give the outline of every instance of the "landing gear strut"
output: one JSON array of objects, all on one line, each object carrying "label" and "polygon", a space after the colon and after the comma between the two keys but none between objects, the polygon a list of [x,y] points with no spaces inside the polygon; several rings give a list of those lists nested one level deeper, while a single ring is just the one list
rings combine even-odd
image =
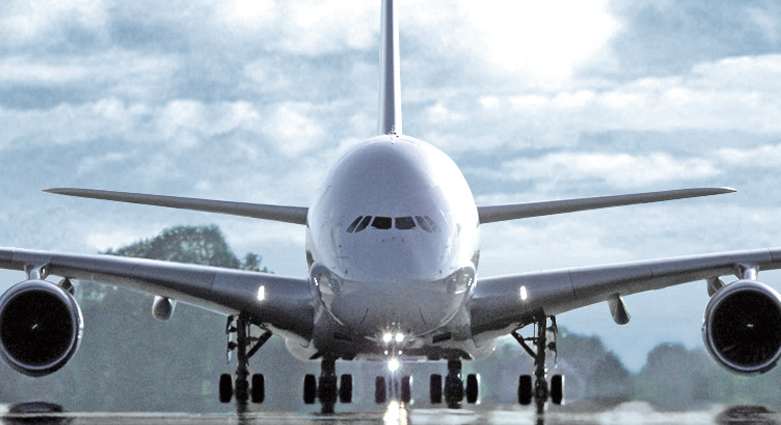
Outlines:
[{"label": "landing gear strut", "polygon": [[[235,378],[228,374],[221,375],[219,385],[219,397],[221,402],[229,403],[234,395],[238,403],[245,404],[250,400],[254,403],[263,403],[265,396],[265,382],[263,374],[252,374],[251,379],[252,386],[250,386],[249,360],[268,340],[273,335],[267,330],[259,337],[252,337],[250,333],[251,324],[246,314],[242,312],[238,317],[229,316],[226,328],[226,333],[229,337],[227,348],[227,355],[229,361],[231,352],[236,349],[238,364],[235,374]],[[232,340],[235,333],[235,342]]]},{"label": "landing gear strut", "polygon": [[[538,415],[544,413],[546,401],[550,398],[554,404],[559,405],[563,402],[564,379],[563,375],[554,375],[551,379],[551,384],[549,388],[546,377],[547,373],[546,360],[546,350],[550,350],[557,355],[556,336],[558,332],[555,316],[551,316],[551,326],[547,328],[547,317],[543,316],[543,318],[535,323],[536,335],[529,338],[524,338],[515,331],[511,334],[534,360],[535,367],[534,380],[528,375],[523,375],[519,378],[518,397],[519,404],[530,405],[533,398]],[[548,341],[546,332],[552,332],[552,341]],[[534,345],[535,349],[530,347],[527,341]]]}]

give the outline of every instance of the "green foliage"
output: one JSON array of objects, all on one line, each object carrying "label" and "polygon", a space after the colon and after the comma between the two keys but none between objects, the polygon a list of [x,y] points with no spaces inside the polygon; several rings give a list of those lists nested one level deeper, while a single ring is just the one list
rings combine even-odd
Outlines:
[{"label": "green foliage", "polygon": [[184,263],[205,265],[263,272],[269,272],[266,268],[260,269],[261,257],[254,253],[248,253],[242,262],[237,258],[228,245],[220,229],[215,225],[208,226],[179,226],[163,230],[160,235],[134,243],[116,250],[109,249],[103,254],[163,260]]}]

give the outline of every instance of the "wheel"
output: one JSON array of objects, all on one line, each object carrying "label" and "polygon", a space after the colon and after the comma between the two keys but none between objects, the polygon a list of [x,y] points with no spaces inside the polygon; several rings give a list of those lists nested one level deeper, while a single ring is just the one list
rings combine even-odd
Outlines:
[{"label": "wheel", "polygon": [[411,376],[403,376],[401,382],[401,392],[400,390],[401,397],[401,401],[405,403],[405,404],[409,404],[412,398],[411,393],[412,380]]},{"label": "wheel", "polygon": [[466,388],[465,392],[466,394],[466,399],[468,403],[473,404],[477,402],[479,393],[479,380],[477,374],[469,374],[467,377]]},{"label": "wheel", "polygon": [[381,376],[377,376],[375,382],[375,403],[381,404],[386,402],[386,390],[387,392],[385,378]]},{"label": "wheel", "polygon": [[236,377],[234,384],[234,395],[237,401],[243,402],[247,402],[249,399],[249,383],[246,378],[240,379],[242,378]]},{"label": "wheel", "polygon": [[259,404],[264,402],[265,394],[265,382],[263,374],[253,374],[251,382],[251,401],[254,403]]},{"label": "wheel", "polygon": [[331,404],[336,402],[337,392],[337,376],[321,376],[319,380],[318,391],[318,397],[320,402],[324,404]]},{"label": "wheel", "polygon": [[348,374],[342,374],[339,389],[339,401],[344,404],[352,402],[352,396],[353,384],[352,375]]},{"label": "wheel", "polygon": [[464,392],[463,383],[460,377],[448,375],[445,379],[444,396],[449,408],[457,408],[459,403],[463,400],[464,396]]},{"label": "wheel", "polygon": [[220,402],[224,403],[228,403],[231,401],[233,394],[233,389],[232,376],[229,374],[221,374],[219,382],[219,398]]},{"label": "wheel", "polygon": [[521,375],[519,379],[518,394],[518,402],[522,405],[527,405],[531,404],[533,394],[532,387],[532,379],[531,375]]},{"label": "wheel", "polygon": [[433,404],[438,404],[442,402],[442,376],[439,374],[431,374],[430,379],[430,402]]},{"label": "wheel", "polygon": [[559,374],[552,376],[551,381],[551,386],[550,395],[552,403],[556,405],[562,405],[564,398],[564,376]]},{"label": "wheel", "polygon": [[306,374],[304,378],[304,386],[303,399],[305,404],[314,404],[317,394],[317,382],[316,377],[312,374]]}]

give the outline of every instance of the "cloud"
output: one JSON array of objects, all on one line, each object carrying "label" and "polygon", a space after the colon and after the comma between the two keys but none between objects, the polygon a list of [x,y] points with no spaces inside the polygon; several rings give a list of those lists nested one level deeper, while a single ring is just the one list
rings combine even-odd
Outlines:
[{"label": "cloud", "polygon": [[735,2],[705,2],[696,0],[674,1],[644,1],[612,2],[612,9],[623,28],[610,43],[619,67],[612,74],[623,78],[656,75],[669,75],[684,72],[699,62],[710,62],[729,56],[760,55],[777,51],[780,47],[776,29],[781,22],[781,7],[778,3],[759,0]]},{"label": "cloud", "polygon": [[682,159],[661,153],[634,155],[623,153],[606,154],[602,153],[566,152],[560,152],[538,157],[516,159],[503,163],[501,169],[495,172],[494,179],[535,180],[544,181],[551,185],[560,181],[597,179],[602,180],[615,187],[624,188],[650,185],[651,184],[703,179],[717,175],[719,172],[712,162],[698,158]]}]

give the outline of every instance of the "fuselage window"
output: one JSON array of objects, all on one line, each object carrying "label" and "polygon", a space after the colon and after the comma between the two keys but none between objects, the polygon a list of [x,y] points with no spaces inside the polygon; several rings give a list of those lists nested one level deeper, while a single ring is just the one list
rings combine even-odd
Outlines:
[{"label": "fuselage window", "polygon": [[360,216],[354,220],[349,226],[347,229],[348,234],[349,233],[353,233],[353,232],[363,218],[363,216]]},{"label": "fuselage window", "polygon": [[398,217],[396,218],[395,219],[395,226],[397,229],[404,230],[412,229],[416,226],[414,221],[412,217]]},{"label": "fuselage window", "polygon": [[368,226],[371,221],[372,217],[371,216],[367,216],[362,218],[364,219],[358,225],[355,230],[355,233],[359,232],[363,230]]},{"label": "fuselage window", "polygon": [[372,227],[385,230],[386,229],[390,229],[392,226],[392,218],[388,217],[375,217],[373,222],[372,223]]}]

